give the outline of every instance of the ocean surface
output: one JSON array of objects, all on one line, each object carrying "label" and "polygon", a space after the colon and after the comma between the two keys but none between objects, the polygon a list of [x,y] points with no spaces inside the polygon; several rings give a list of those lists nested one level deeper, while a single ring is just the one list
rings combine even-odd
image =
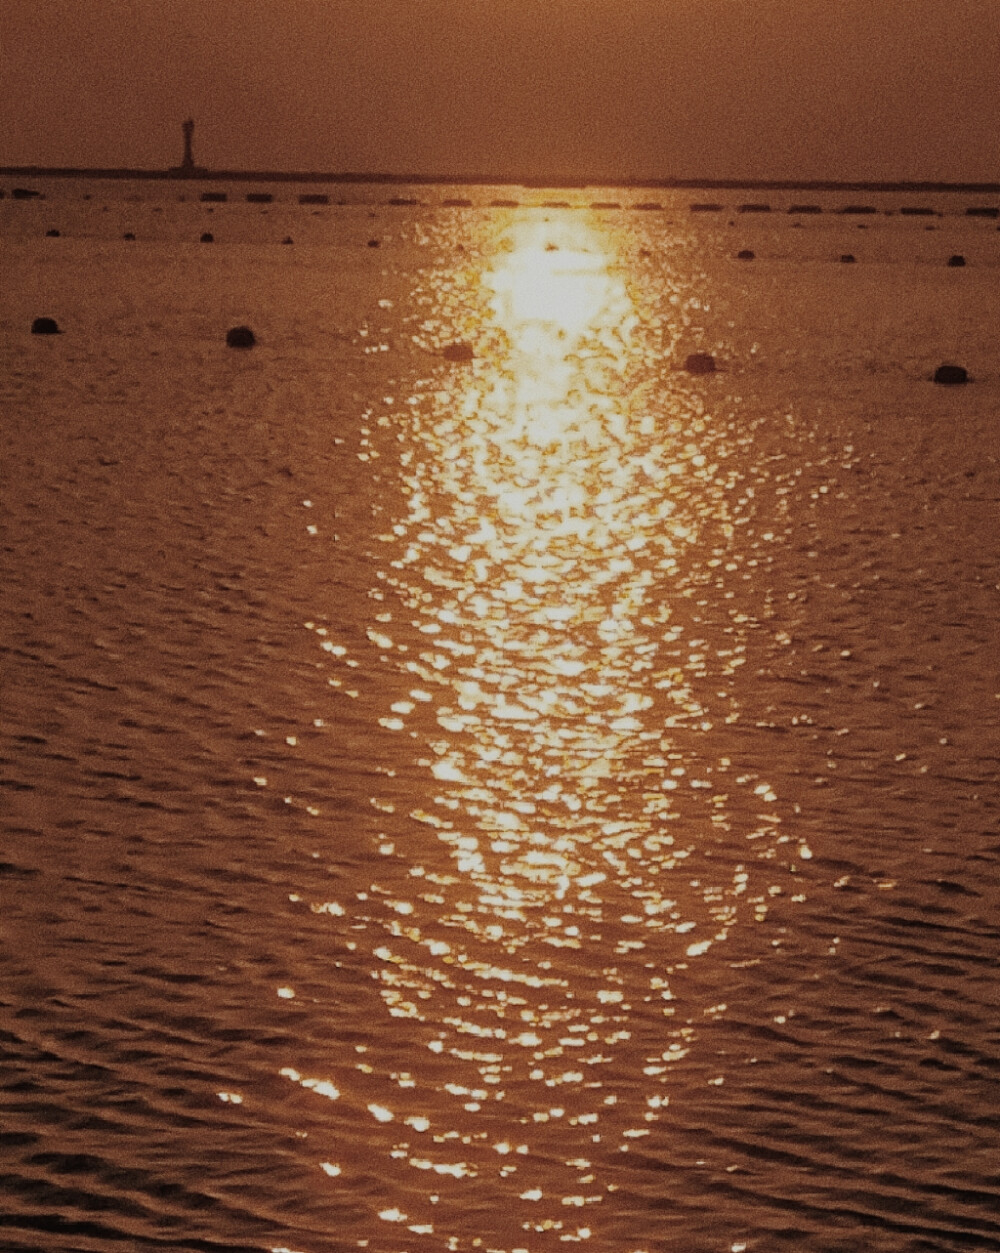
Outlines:
[{"label": "ocean surface", "polygon": [[[692,194],[582,190],[34,181],[44,198],[0,200],[0,421],[2,425],[2,844],[0,848],[0,1247],[19,1253],[341,1253],[556,1253],[839,1253],[1000,1250],[1000,232],[973,197],[772,193],[769,212],[740,210],[749,193],[710,193],[720,211],[691,210]],[[931,382],[944,361],[968,368],[966,387]],[[251,351],[227,348],[226,330],[245,323],[257,336]],[[713,354],[715,374],[685,372],[693,352]],[[40,315],[57,319],[62,335],[31,335]]]}]

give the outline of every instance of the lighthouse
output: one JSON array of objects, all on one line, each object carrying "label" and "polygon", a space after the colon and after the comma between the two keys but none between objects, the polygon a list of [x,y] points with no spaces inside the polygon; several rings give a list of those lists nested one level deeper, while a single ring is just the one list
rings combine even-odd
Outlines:
[{"label": "lighthouse", "polygon": [[184,154],[182,164],[180,168],[187,173],[193,172],[195,168],[193,156],[193,136],[195,124],[193,119],[187,119],[182,126],[184,141]]},{"label": "lighthouse", "polygon": [[170,173],[175,176],[182,177],[192,177],[203,172],[195,163],[193,153],[193,137],[195,126],[194,120],[189,118],[182,123],[182,129],[184,141],[184,151],[181,165],[170,169]]}]

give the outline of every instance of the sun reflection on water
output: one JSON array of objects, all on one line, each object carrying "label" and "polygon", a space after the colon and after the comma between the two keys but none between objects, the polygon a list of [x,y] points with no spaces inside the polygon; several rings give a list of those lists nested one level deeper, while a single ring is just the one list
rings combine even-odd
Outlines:
[{"label": "sun reflection on water", "polygon": [[[402,743],[401,758],[418,751],[422,784],[373,801],[386,819],[381,853],[404,863],[391,888],[373,884],[361,917],[382,927],[372,969],[390,1018],[403,1020],[426,1052],[405,1070],[384,1068],[392,1096],[372,1084],[354,1098],[360,1114],[392,1130],[390,1157],[435,1181],[377,1216],[421,1234],[463,1232],[463,1206],[491,1204],[496,1247],[523,1248],[591,1239],[601,1206],[617,1188],[613,1163],[649,1137],[670,1106],[670,1070],[689,1054],[697,1023],[726,1013],[706,965],[697,1005],[689,1002],[693,965],[727,940],[736,922],[766,917],[767,898],[753,895],[749,862],[777,840],[776,796],[767,780],[735,769],[719,734],[740,715],[730,680],[746,658],[738,626],[731,626],[709,672],[710,643],[699,635],[692,557],[718,567],[733,531],[725,472],[706,445],[704,417],[679,394],[673,410],[650,404],[640,317],[608,237],[581,217],[515,220],[480,279],[490,319],[476,363],[408,413],[400,463],[409,511],[383,536],[386,548],[368,640],[394,677],[379,727]],[[333,1101],[349,1081],[306,1077],[286,1067],[285,1077]],[[348,646],[325,638],[332,662],[351,666]],[[343,916],[339,902],[317,902],[315,910]],[[373,1078],[376,1063],[366,1057],[356,1069]],[[469,1183],[490,1179],[489,1201]]]}]

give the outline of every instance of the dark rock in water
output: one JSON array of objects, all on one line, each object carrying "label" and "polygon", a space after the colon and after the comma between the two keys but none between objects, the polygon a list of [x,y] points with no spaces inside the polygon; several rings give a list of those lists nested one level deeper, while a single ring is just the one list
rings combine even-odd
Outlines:
[{"label": "dark rock in water", "polygon": [[934,373],[934,382],[947,385],[965,384],[969,381],[967,370],[963,367],[951,364],[941,364]]},{"label": "dark rock in water", "polygon": [[60,237],[61,232],[57,229],[51,228],[46,231],[46,237],[52,238],[56,238]]},{"label": "dark rock in water", "polygon": [[748,261],[751,261],[755,259],[755,254],[753,250],[747,249],[743,249],[738,252],[737,259]]},{"label": "dark rock in water", "polygon": [[52,317],[39,317],[33,320],[30,333],[38,335],[45,335],[60,334],[61,332],[57,322]]},{"label": "dark rock in water", "polygon": [[960,254],[954,254],[949,259],[947,263],[948,266],[954,268],[964,267],[967,264],[964,256]]},{"label": "dark rock in water", "polygon": [[369,239],[367,246],[370,248],[380,248],[380,240],[376,238],[371,238],[373,239]]},{"label": "dark rock in water", "polygon": [[475,355],[471,346],[465,343],[459,342],[447,345],[443,350],[442,355],[446,360],[456,362],[467,362],[473,360]]},{"label": "dark rock in water", "polygon": [[241,325],[230,329],[227,333],[226,338],[227,347],[245,349],[251,348],[257,343],[254,333],[249,327]]},{"label": "dark rock in water", "polygon": [[715,373],[717,367],[714,357],[710,354],[701,352],[688,355],[684,364],[684,368],[689,374],[704,375]]},{"label": "dark rock in water", "polygon": [[856,257],[852,254],[847,253],[841,254],[840,259],[841,263],[848,264],[856,263]]},{"label": "dark rock in water", "polygon": [[123,239],[127,241],[135,241],[136,237],[134,232],[129,231],[124,233]]},{"label": "dark rock in water", "polygon": [[200,242],[205,243],[210,243],[214,242],[214,235],[210,232],[204,232],[200,238]]},{"label": "dark rock in water", "polygon": [[294,241],[291,236],[286,236],[282,241],[282,245],[292,245]]}]

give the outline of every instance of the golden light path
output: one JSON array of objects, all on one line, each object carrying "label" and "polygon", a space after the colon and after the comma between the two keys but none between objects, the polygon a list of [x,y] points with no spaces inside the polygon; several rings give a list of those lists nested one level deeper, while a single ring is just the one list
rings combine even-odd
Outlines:
[{"label": "golden light path", "polygon": [[[615,1204],[622,1155],[641,1148],[667,1114],[673,1066],[688,1053],[698,1023],[726,1012],[714,986],[724,965],[698,967],[740,921],[764,918],[767,898],[750,896],[749,861],[773,843],[779,820],[768,780],[735,773],[712,732],[738,716],[730,680],[746,657],[739,625],[711,641],[697,636],[692,555],[709,571],[724,564],[733,533],[723,448],[707,449],[707,420],[696,407],[651,400],[639,315],[604,231],[580,215],[513,220],[481,278],[491,324],[482,328],[483,357],[428,403],[412,406],[400,453],[409,510],[384,537],[387,554],[368,637],[384,667],[392,704],[378,715],[381,733],[400,737],[399,761],[418,750],[423,796],[413,803],[412,782],[373,801],[386,816],[381,852],[407,864],[390,889],[382,876],[370,894],[386,903],[373,974],[399,1034],[394,1044],[388,1021],[359,1062],[370,1099],[354,1096],[372,1136],[382,1129],[388,1176],[376,1225],[426,1237],[422,1247],[537,1251],[576,1241],[629,1251],[635,1201]],[[305,1076],[289,1066],[284,1076],[338,1100],[351,1077]],[[322,1168],[347,1188],[353,1152],[345,1141]],[[339,664],[352,664],[347,645],[328,637],[322,644]],[[369,1247],[396,1249],[395,1236],[373,1234]],[[316,902],[315,910],[344,914],[339,902]]]}]

